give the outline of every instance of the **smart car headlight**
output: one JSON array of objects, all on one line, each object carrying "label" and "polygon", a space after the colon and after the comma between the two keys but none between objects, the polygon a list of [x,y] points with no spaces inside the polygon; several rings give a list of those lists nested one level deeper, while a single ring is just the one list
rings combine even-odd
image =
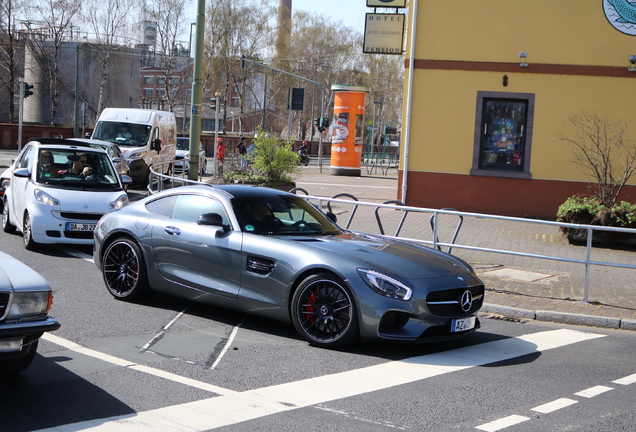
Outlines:
[{"label": "smart car headlight", "polygon": [[109,204],[109,208],[114,210],[118,210],[128,205],[129,201],[127,194],[123,194],[114,201],[110,203]]},{"label": "smart car headlight", "polygon": [[61,205],[60,201],[47,193],[39,189],[35,189],[34,192],[35,197],[37,201],[46,205],[59,206]]},{"label": "smart car headlight", "polygon": [[50,309],[52,302],[52,293],[49,291],[42,291],[38,292],[15,292],[9,311],[8,318],[13,319],[17,319],[36,316],[46,315]]},{"label": "smart car headlight", "polygon": [[386,297],[404,300],[406,301],[410,299],[412,295],[412,289],[401,282],[389,276],[373,270],[363,269],[357,269],[362,278],[369,286],[372,290],[381,295]]}]

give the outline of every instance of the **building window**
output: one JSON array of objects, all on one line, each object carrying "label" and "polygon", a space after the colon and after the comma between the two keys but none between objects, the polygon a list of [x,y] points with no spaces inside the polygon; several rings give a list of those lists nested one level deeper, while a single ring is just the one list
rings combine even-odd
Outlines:
[{"label": "building window", "polygon": [[477,100],[473,160],[471,175],[517,178],[530,178],[530,163],[534,110],[534,94],[495,92],[478,92]]},{"label": "building window", "polygon": [[144,83],[147,85],[152,85],[154,82],[154,76],[145,76],[144,79]]},{"label": "building window", "polygon": [[151,88],[145,88],[144,91],[144,96],[145,98],[149,98],[153,97],[153,89]]}]

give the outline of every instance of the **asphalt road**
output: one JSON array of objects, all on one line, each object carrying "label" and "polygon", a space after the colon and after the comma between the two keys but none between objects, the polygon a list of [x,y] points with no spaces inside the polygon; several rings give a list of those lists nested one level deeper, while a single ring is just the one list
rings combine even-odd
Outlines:
[{"label": "asphalt road", "polygon": [[44,247],[37,253],[25,251],[20,234],[0,233],[0,249],[31,266],[48,280],[56,294],[52,314],[63,324],[60,330],[45,336],[33,365],[18,378],[0,383],[0,431],[152,430],[157,431],[287,431],[310,430],[333,431],[455,431],[459,430],[514,431],[621,431],[636,430],[633,402],[636,398],[636,334],[631,332],[531,322],[504,321],[482,316],[482,329],[456,343],[431,345],[359,344],[341,352],[314,348],[299,339],[290,325],[157,295],[142,304],[115,301],[105,290],[101,275],[91,259],[91,248]]}]

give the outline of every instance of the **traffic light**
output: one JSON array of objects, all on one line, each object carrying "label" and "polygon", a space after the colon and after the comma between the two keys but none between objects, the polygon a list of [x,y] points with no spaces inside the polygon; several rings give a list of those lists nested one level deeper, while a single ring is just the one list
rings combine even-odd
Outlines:
[{"label": "traffic light", "polygon": [[313,124],[314,126],[320,130],[321,124],[321,118],[315,118]]},{"label": "traffic light", "polygon": [[210,103],[210,108],[214,110],[216,110],[216,105],[217,101],[216,98],[211,98]]},{"label": "traffic light", "polygon": [[246,56],[242,54],[240,64],[240,68],[243,69],[245,68],[245,60]]},{"label": "traffic light", "polygon": [[24,88],[24,92],[23,97],[26,98],[33,94],[33,93],[31,90],[34,86],[30,84],[29,84],[25,81],[23,82]]},{"label": "traffic light", "polygon": [[329,118],[322,118],[321,121],[321,127],[320,131],[322,132],[327,129],[328,129],[331,123],[331,119]]}]

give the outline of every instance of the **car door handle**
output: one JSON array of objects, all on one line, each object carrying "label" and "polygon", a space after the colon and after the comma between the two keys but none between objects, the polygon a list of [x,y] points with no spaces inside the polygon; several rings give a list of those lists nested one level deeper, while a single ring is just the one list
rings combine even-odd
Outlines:
[{"label": "car door handle", "polygon": [[180,235],[181,233],[181,232],[177,227],[171,226],[169,226],[165,228],[165,232],[170,235]]}]

